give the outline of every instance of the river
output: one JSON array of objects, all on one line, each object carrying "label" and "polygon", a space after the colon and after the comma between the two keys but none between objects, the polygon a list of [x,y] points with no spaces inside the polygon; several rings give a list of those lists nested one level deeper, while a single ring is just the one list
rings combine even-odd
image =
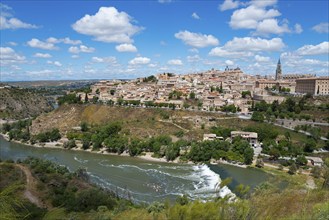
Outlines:
[{"label": "river", "polygon": [[[97,154],[80,151],[73,151],[62,149],[39,148],[6,141],[1,135],[0,137],[0,159],[5,160],[10,159],[14,160],[21,159],[31,156],[52,161],[58,164],[66,166],[70,171],[74,171],[80,168],[86,168],[89,175],[90,175],[91,181],[103,187],[111,189],[122,197],[131,198],[136,202],[144,202],[163,201],[166,199],[173,200],[184,193],[193,199],[208,199],[217,196],[224,196],[231,193],[230,189],[234,189],[240,183],[251,186],[251,188],[268,179],[269,175],[259,170],[241,168],[228,165],[196,165],[163,163],[146,161],[138,158],[119,156]],[[232,177],[233,180],[231,184],[221,189],[216,189],[217,184],[226,177]]]}]

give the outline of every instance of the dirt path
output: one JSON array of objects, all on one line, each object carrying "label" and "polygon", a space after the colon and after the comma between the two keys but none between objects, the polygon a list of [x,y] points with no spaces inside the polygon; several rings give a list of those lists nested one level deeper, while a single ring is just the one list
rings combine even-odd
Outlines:
[{"label": "dirt path", "polygon": [[308,177],[308,178],[306,182],[306,186],[310,189],[315,189],[316,187],[316,185],[313,178],[309,176]]},{"label": "dirt path", "polygon": [[160,121],[158,122],[169,123],[177,127],[182,130],[186,133],[190,131],[189,130],[184,128],[179,125],[174,123],[174,122],[162,120],[161,119],[157,121]]},{"label": "dirt path", "polygon": [[24,190],[24,195],[30,202],[34,204],[40,208],[47,208],[47,205],[43,202],[42,202],[38,196],[36,187],[37,181],[32,175],[31,171],[26,167],[20,164],[16,164],[17,167],[21,169],[24,173],[26,177],[26,183],[27,181],[25,192]]}]

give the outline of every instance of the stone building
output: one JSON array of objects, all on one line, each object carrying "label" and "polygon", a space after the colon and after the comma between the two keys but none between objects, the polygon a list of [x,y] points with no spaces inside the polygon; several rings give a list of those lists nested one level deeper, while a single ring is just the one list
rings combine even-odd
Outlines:
[{"label": "stone building", "polygon": [[329,77],[325,77],[317,78],[313,77],[315,78],[307,78],[297,79],[296,82],[296,93],[308,93],[314,95],[329,95]]}]

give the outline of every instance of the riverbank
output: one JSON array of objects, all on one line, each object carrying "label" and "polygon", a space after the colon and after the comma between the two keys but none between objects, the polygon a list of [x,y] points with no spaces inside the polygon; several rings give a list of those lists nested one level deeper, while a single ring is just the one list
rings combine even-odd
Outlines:
[{"label": "riverbank", "polygon": [[[69,149],[64,148],[62,142],[50,142],[31,144],[22,142],[22,141],[13,140],[9,140],[9,136],[5,134],[1,133],[0,134],[6,141],[7,141],[38,148],[50,148],[67,150],[78,151],[93,153],[95,154],[110,155],[116,156],[131,157],[128,152],[124,152],[121,154],[114,153],[108,152],[107,153],[106,148],[102,148],[97,151],[93,151],[92,149],[83,150],[81,146],[80,147],[76,147]],[[154,157],[152,156],[153,152],[143,152],[142,155],[135,156],[135,157],[146,161],[155,162],[165,163],[184,164],[198,164],[191,161],[180,161],[179,157],[178,157],[173,161],[167,161],[165,157],[159,158]],[[213,165],[224,164],[237,167],[243,168],[247,168],[249,166],[245,165],[240,165],[235,163],[231,163],[227,161],[220,159],[222,160],[212,160],[209,162]]]}]

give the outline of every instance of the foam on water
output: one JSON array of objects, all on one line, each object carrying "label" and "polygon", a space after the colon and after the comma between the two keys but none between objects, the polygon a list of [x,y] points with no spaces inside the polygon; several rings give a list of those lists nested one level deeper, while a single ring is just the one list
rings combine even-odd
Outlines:
[{"label": "foam on water", "polygon": [[88,160],[86,160],[80,159],[75,156],[74,155],[74,160],[80,163],[84,164],[88,162]]},{"label": "foam on water", "polygon": [[189,193],[192,198],[198,197],[206,199],[207,198],[212,198],[216,196],[218,196],[222,198],[228,195],[235,197],[235,196],[227,186],[220,188],[219,187],[221,180],[220,176],[209,168],[208,166],[204,164],[205,165],[199,165],[193,166],[194,173],[193,177],[198,177],[199,181],[194,183],[194,186],[195,190]]},{"label": "foam on water", "polygon": [[[210,169],[206,164],[191,166],[179,166],[157,165],[157,168],[150,168],[148,164],[137,165],[125,164],[113,164],[107,160],[103,160],[98,163],[100,166],[107,167],[110,169],[121,169],[125,171],[136,172],[140,172],[141,175],[146,175],[149,180],[143,183],[137,182],[133,179],[129,180],[130,176],[124,177],[129,182],[126,190],[110,182],[110,180],[103,179],[98,176],[91,175],[99,184],[106,188],[114,189],[123,192],[130,188],[129,193],[133,196],[135,201],[148,197],[149,199],[160,198],[165,198],[168,196],[175,197],[180,195],[187,194],[192,199],[198,199],[205,200],[217,197],[223,197],[230,195],[233,199],[235,196],[227,186],[220,188],[221,179],[219,175]],[[134,190],[130,191],[132,186],[134,185],[128,186],[133,183],[142,185],[139,185],[143,188],[144,193],[141,193]],[[117,178],[123,178],[120,174]],[[144,192],[147,188],[147,193]]]}]

